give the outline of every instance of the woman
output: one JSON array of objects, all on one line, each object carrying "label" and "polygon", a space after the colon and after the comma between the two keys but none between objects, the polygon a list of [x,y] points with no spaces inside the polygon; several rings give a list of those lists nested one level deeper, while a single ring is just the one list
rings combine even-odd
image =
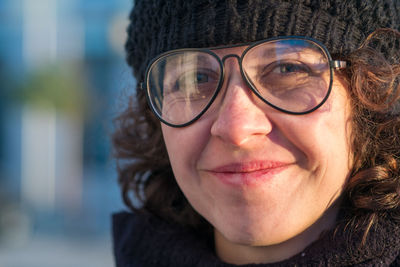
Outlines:
[{"label": "woman", "polygon": [[[118,266],[228,266],[258,263],[262,266],[400,266],[399,181],[400,138],[399,97],[400,61],[400,1],[313,1],[308,0],[286,1],[144,1],[137,1],[130,17],[126,47],[128,61],[138,82],[137,92],[128,108],[119,118],[114,140],[117,157],[124,160],[119,164],[119,175],[124,201],[135,213],[121,213],[114,216],[114,250]],[[132,199],[139,199],[141,204],[133,205]]]}]

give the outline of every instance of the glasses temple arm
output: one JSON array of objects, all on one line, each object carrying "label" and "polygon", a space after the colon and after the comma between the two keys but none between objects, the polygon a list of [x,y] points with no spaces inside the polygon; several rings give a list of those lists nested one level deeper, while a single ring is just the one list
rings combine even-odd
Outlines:
[{"label": "glasses temple arm", "polygon": [[332,67],[335,69],[342,69],[347,67],[347,62],[345,61],[337,60],[333,60],[332,62],[331,60]]}]

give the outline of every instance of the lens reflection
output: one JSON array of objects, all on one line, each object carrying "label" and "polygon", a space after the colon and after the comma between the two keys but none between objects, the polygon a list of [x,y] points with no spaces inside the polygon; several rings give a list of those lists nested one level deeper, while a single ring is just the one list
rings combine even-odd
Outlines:
[{"label": "lens reflection", "polygon": [[321,103],[327,94],[329,89],[330,75],[329,61],[323,50],[317,45],[305,40],[280,40],[261,44],[253,47],[246,53],[243,59],[242,64],[243,71],[249,82],[265,101],[281,109],[291,112],[306,112],[312,109]]},{"label": "lens reflection", "polygon": [[217,59],[209,53],[188,51],[174,54],[159,60],[153,65],[149,73],[149,83],[151,92],[151,100],[158,114],[165,120],[173,124],[183,124],[193,119],[201,113],[206,107],[215,93],[221,76],[221,69]]}]

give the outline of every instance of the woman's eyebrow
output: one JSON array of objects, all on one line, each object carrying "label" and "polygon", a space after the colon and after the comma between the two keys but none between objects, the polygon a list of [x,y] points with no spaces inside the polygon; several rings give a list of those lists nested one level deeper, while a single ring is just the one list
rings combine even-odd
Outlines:
[{"label": "woman's eyebrow", "polygon": [[286,45],[282,46],[277,46],[264,49],[259,49],[263,51],[260,54],[260,56],[279,55],[284,55],[302,52],[307,52],[316,53],[320,54],[321,52],[316,48],[308,47],[304,47],[296,45]]},{"label": "woman's eyebrow", "polygon": [[168,60],[167,65],[172,64],[172,67],[178,65],[176,64],[181,64],[181,62],[190,63],[202,62],[203,63],[208,62],[206,63],[210,62],[209,56],[203,55],[201,53],[197,52],[186,52],[188,55],[185,57],[184,53],[181,57],[174,57]]}]

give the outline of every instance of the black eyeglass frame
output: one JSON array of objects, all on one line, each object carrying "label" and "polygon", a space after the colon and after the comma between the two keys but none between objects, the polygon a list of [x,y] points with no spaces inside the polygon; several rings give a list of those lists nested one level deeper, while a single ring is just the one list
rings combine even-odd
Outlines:
[{"label": "black eyeglass frame", "polygon": [[[332,89],[333,77],[333,70],[336,69],[345,68],[347,61],[333,60],[327,48],[319,41],[309,37],[299,36],[279,36],[258,41],[222,46],[206,48],[184,48],[171,50],[160,54],[151,60],[146,68],[145,77],[145,82],[141,82],[139,87],[141,90],[145,90],[147,101],[152,111],[161,122],[169,126],[178,128],[187,126],[193,123],[197,120],[207,111],[214,101],[222,87],[225,75],[224,62],[226,58],[233,57],[237,58],[241,75],[243,79],[255,95],[268,105],[275,109],[287,114],[296,115],[302,115],[310,113],[314,111],[323,105],[329,97]],[[281,108],[271,103],[264,98],[246,75],[242,67],[242,61],[247,52],[253,48],[261,44],[279,40],[306,40],[316,45],[322,49],[328,60],[330,71],[330,79],[328,91],[325,96],[319,104],[311,109],[306,111],[298,112],[289,111]],[[216,59],[220,67],[221,72],[217,86],[213,95],[200,113],[188,122],[181,124],[173,124],[163,119],[161,114],[159,114],[150,97],[149,87],[150,71],[153,65],[157,63],[160,60],[168,56],[186,51],[208,53]],[[221,49],[239,47],[248,45],[241,55],[233,54],[229,54],[222,57],[222,59],[215,53],[211,50],[217,50]]]}]

